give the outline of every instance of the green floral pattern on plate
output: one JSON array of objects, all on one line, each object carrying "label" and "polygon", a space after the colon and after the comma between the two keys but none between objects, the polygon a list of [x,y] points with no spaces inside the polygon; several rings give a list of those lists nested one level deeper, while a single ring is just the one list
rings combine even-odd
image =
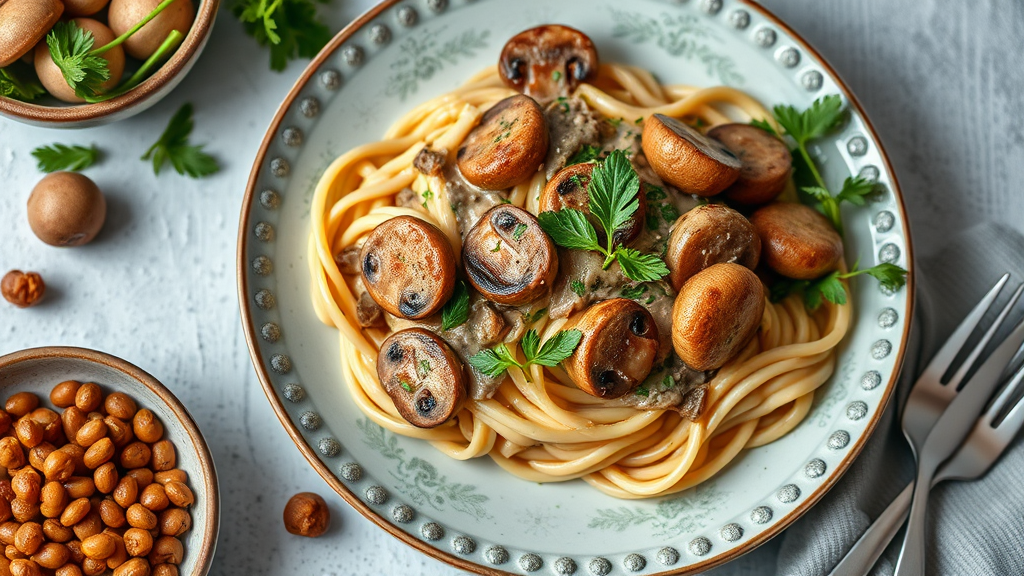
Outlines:
[{"label": "green floral pattern on plate", "polygon": [[448,65],[456,64],[461,57],[475,56],[476,51],[488,47],[489,30],[468,30],[439,45],[436,39],[442,37],[445,27],[432,31],[425,28],[418,34],[411,35],[399,45],[402,55],[390,65],[393,73],[388,79],[384,94],[391,96],[398,96],[402,101],[419,90],[419,82],[429,80]]},{"label": "green floral pattern on plate", "polygon": [[597,514],[588,522],[588,527],[601,530],[612,530],[621,532],[633,527],[650,524],[654,536],[669,538],[698,531],[707,527],[707,521],[712,513],[728,499],[729,493],[720,490],[712,484],[701,484],[694,489],[686,491],[682,495],[662,500],[653,508],[636,506],[632,507],[622,506],[616,508],[598,509]]}]

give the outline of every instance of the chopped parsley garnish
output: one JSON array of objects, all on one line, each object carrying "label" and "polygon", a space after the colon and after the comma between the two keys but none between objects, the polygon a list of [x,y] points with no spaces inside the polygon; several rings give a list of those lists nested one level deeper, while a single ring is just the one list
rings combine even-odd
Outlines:
[{"label": "chopped parsley garnish", "polygon": [[453,295],[445,305],[442,310],[442,331],[448,331],[466,322],[468,318],[469,300],[468,287],[464,281],[459,280],[456,284]]},{"label": "chopped parsley garnish", "polygon": [[499,252],[501,248],[501,240],[498,240],[495,245],[495,246],[489,251],[493,253],[495,252]]},{"label": "chopped parsley garnish", "polygon": [[578,164],[592,162],[596,161],[600,153],[600,148],[596,146],[586,144],[566,161],[566,167]]},{"label": "chopped parsley garnish", "polygon": [[422,206],[427,209],[427,202],[435,197],[433,191],[428,188],[428,189],[424,191],[421,195],[424,199]]},{"label": "chopped parsley garnish", "polygon": [[522,223],[518,223],[514,229],[512,235],[514,240],[520,241],[525,233],[528,229],[527,225]]},{"label": "chopped parsley garnish", "polygon": [[412,386],[404,379],[400,379],[399,382],[402,388],[411,393],[413,390]]},{"label": "chopped parsley garnish", "polygon": [[535,323],[547,314],[547,307],[539,309],[532,313],[523,314],[524,323],[531,324]]},{"label": "chopped parsley garnish", "polygon": [[644,385],[639,385],[635,390],[635,394],[639,396],[645,397],[649,397],[649,389]]},{"label": "chopped parsley garnish", "polygon": [[621,297],[629,299],[638,299],[649,290],[647,284],[639,284],[637,285],[624,287],[621,292]]},{"label": "chopped parsley garnish", "polygon": [[583,297],[586,291],[586,286],[579,280],[573,280],[570,284],[570,289],[579,296]]}]

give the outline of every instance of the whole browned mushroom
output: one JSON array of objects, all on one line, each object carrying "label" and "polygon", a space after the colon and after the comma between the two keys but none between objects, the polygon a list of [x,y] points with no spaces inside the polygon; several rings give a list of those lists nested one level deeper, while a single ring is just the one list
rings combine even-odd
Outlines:
[{"label": "whole browned mushroom", "polygon": [[544,25],[524,31],[514,36],[505,44],[499,59],[499,74],[506,85],[543,102],[571,93],[579,83],[591,80],[596,77],[599,67],[598,55],[594,44],[588,36],[576,29],[560,25]]},{"label": "whole browned mushroom", "polygon": [[652,168],[663,180],[686,193],[705,197],[714,196],[729,186],[737,179],[742,164],[724,145],[704,135],[679,120],[660,114],[655,114],[644,122],[642,149]]},{"label": "whole browned mushroom", "polygon": [[[47,42],[39,42],[34,49],[34,66],[41,84],[53,96],[62,101],[72,103],[81,103],[86,101],[77,95],[67,82],[61,70],[53,60]],[[125,68],[125,53],[122,45],[116,45],[98,56],[106,60],[110,78],[100,85],[100,91],[107,91],[112,89],[119,83]],[[115,40],[116,35],[107,25],[95,19],[82,17],[72,19],[76,25],[83,30],[92,34],[95,48],[103,46]]]},{"label": "whole browned mushroom", "polygon": [[380,383],[391,398],[400,414],[412,425],[422,428],[435,427],[445,422],[460,409],[467,395],[464,366],[449,345],[437,335],[422,328],[409,328],[394,333],[382,343],[377,361],[377,372]]},{"label": "whole browned mushroom", "polygon": [[27,53],[45,36],[60,18],[65,8],[61,0],[8,0],[0,2],[0,68],[10,65]]},{"label": "whole browned mushroom", "polygon": [[702,371],[719,368],[740,351],[755,334],[761,322],[765,305],[764,287],[759,278],[749,269],[734,263],[721,263],[709,267],[690,278],[679,293],[673,308],[672,341],[677,355],[691,368]]},{"label": "whole browned mushroom", "polygon": [[783,190],[788,182],[792,169],[792,156],[787,146],[783,141],[763,129],[747,124],[732,123],[718,126],[710,130],[707,135],[721,142],[742,162],[738,178],[724,193],[725,197],[734,202],[745,205],[754,205],[767,203],[776,198]]},{"label": "whole browned mushroom", "polygon": [[805,205],[791,202],[775,202],[759,209],[752,214],[750,220],[763,243],[762,260],[774,271],[789,278],[805,280],[815,279],[837,268],[843,256],[843,242],[839,234],[822,214]]},{"label": "whole browned mushroom", "polygon": [[388,220],[378,226],[370,233],[361,250],[360,257],[362,279],[371,298],[386,311],[396,316],[412,319],[421,319],[438,311],[451,296],[454,290],[456,271],[454,252],[443,232],[428,222],[409,216],[399,216]]},{"label": "whole browned mushroom", "polygon": [[546,120],[540,106],[528,96],[515,95],[500,101],[484,113],[478,126],[471,131],[457,153],[457,164],[464,177],[471,183],[486,190],[505,190],[523,181],[535,173],[547,154],[549,139]]},{"label": "whole browned mushroom", "polygon": [[634,301],[622,298],[614,298],[593,305],[584,312],[573,327],[583,333],[583,337],[573,354],[563,362],[563,366],[578,388],[594,396],[602,398],[617,398],[636,388],[649,374],[657,356],[659,345],[658,329],[652,316],[645,308]]},{"label": "whole browned mushroom", "polygon": [[674,226],[667,248],[666,263],[670,270],[670,282],[677,292],[691,276],[714,264],[725,262],[734,262],[751,269],[757,266],[761,251],[761,241],[750,222],[738,212],[723,204],[707,204],[693,209],[679,217]]},{"label": "whole browned mushroom", "polygon": [[553,244],[532,214],[512,205],[499,205],[488,210],[466,236],[462,252],[466,273],[472,285],[489,300],[506,305],[522,305],[538,299],[549,291],[554,282],[558,267],[557,253]]},{"label": "whole browned mushroom", "polygon": [[[588,187],[592,172],[596,165],[592,163],[582,163],[566,167],[558,172],[546,185],[540,196],[540,211],[558,211],[564,208],[573,208],[586,213],[598,234],[599,241],[605,243],[604,228],[590,215]],[[646,206],[646,197],[642,189],[638,196],[639,206],[627,223],[614,232],[614,243],[627,244],[638,236],[642,230],[645,222]]]}]

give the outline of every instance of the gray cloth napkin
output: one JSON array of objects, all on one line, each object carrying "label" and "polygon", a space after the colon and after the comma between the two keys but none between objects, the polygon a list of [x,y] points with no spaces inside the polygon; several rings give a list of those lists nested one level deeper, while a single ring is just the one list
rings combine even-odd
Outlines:
[{"label": "gray cloth napkin", "polygon": [[[984,223],[957,235],[934,257],[916,262],[918,308],[903,378],[873,437],[842,480],[811,510],[777,538],[749,554],[707,574],[717,576],[824,576],[834,567],[872,521],[914,476],[913,457],[902,435],[897,416],[917,374],[974,305],[1006,271],[1011,273],[1010,288],[1024,280],[1024,237],[1003,225]],[[1024,575],[1024,440],[1017,438],[987,475],[975,482],[947,482],[933,489],[929,509],[928,575]],[[877,564],[872,575],[892,575],[898,555],[902,531]]]}]

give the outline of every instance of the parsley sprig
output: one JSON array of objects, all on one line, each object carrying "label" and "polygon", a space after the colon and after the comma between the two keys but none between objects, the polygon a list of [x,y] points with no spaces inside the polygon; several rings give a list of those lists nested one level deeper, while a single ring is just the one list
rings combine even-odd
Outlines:
[{"label": "parsley sprig", "polygon": [[526,332],[520,342],[525,361],[520,363],[505,343],[499,344],[493,348],[482,350],[469,359],[470,364],[479,371],[491,377],[497,377],[513,366],[522,369],[529,379],[527,368],[531,365],[552,367],[557,365],[573,353],[582,338],[582,331],[574,330],[560,331],[541,346],[539,334],[532,329]]},{"label": "parsley sprig", "polygon": [[[271,68],[276,71],[284,70],[289,60],[299,57],[312,58],[325,46],[332,36],[330,29],[319,19],[314,0],[237,0],[231,9],[242,23],[247,34],[251,36],[262,46],[269,46]],[[322,4],[330,0],[316,0]]]},{"label": "parsley sprig", "polygon": [[464,281],[459,280],[456,285],[453,295],[445,305],[442,310],[442,331],[448,331],[466,322],[468,318],[469,306],[469,298],[468,287]]},{"label": "parsley sprig", "polygon": [[49,173],[61,170],[80,171],[94,164],[99,158],[99,151],[94,144],[88,147],[77,145],[70,146],[58,143],[48,146],[38,147],[31,152],[37,160],[38,169],[43,172]]},{"label": "parsley sprig", "polygon": [[813,280],[799,280],[785,279],[777,281],[772,287],[770,297],[773,302],[778,302],[793,293],[799,293],[803,295],[804,303],[809,310],[814,311],[826,300],[832,303],[841,305],[847,303],[847,293],[842,280],[866,274],[876,278],[882,287],[894,291],[905,286],[907,271],[896,265],[889,263],[882,263],[870,268],[859,270],[855,264],[853,270],[844,273],[837,270],[823,277]]},{"label": "parsley sprig", "polygon": [[158,176],[165,163],[169,161],[173,167],[179,174],[197,178],[209,175],[218,171],[219,167],[216,160],[202,150],[203,145],[191,145],[188,140],[193,128],[193,108],[190,103],[186,103],[174,114],[165,130],[156,143],[151,146],[142,157],[143,160],[152,160],[154,172]]},{"label": "parsley sprig", "polygon": [[18,62],[6,68],[0,68],[0,96],[6,97],[27,102],[33,101],[46,92],[39,82],[33,79],[23,78],[17,68],[22,66]]},{"label": "parsley sprig", "polygon": [[607,269],[614,261],[618,261],[624,275],[631,280],[642,282],[658,280],[669,273],[663,260],[655,255],[642,253],[637,250],[615,243],[614,233],[627,225],[639,206],[640,181],[627,156],[620,150],[615,150],[593,170],[587,189],[589,200],[589,211],[601,226],[605,234],[606,242],[604,246],[599,243],[596,230],[583,211],[569,208],[541,213],[538,218],[539,223],[556,244],[571,249],[597,251],[605,255],[602,269]]}]

